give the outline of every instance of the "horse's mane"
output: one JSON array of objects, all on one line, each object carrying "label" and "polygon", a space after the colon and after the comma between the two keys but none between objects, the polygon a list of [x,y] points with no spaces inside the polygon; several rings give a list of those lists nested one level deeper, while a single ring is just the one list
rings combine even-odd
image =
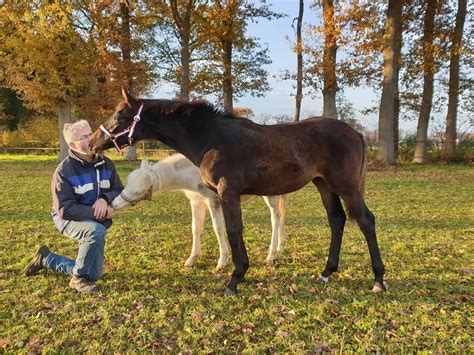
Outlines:
[{"label": "horse's mane", "polygon": [[225,119],[229,118],[234,119],[238,117],[232,113],[230,113],[225,111],[204,100],[196,100],[189,102],[177,99],[176,100],[154,99],[141,100],[146,103],[150,110],[156,110],[164,114],[174,114],[183,117],[188,117],[195,116],[201,118],[208,119],[212,118]]}]

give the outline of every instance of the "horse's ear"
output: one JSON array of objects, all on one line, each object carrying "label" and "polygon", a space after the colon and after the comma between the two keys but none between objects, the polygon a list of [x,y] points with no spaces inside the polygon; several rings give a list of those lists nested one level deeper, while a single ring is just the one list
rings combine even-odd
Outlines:
[{"label": "horse's ear", "polygon": [[140,167],[141,169],[145,169],[150,167],[150,163],[149,162],[146,158],[141,161],[141,165]]},{"label": "horse's ear", "polygon": [[122,96],[125,102],[127,102],[130,106],[134,106],[137,102],[137,101],[123,86],[122,89]]}]

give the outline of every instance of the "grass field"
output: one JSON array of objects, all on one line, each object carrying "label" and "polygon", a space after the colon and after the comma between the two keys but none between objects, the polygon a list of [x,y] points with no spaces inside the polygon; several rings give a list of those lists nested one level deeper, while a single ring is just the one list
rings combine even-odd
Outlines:
[{"label": "grass field", "polygon": [[[50,217],[50,179],[56,165],[52,157],[2,155],[0,161],[0,351],[17,352],[134,352],[138,351],[183,352],[266,352],[370,351],[395,352],[401,351],[473,352],[474,296],[473,274],[474,226],[474,168],[462,166],[408,166],[388,171],[370,171],[367,176],[366,199],[377,220],[378,238],[387,272],[388,292],[379,297],[370,292],[373,278],[365,239],[354,223],[348,223],[344,236],[340,268],[327,285],[316,284],[316,277],[325,265],[329,243],[329,227],[319,196],[312,185],[290,195],[287,223],[288,241],[286,252],[270,267],[264,263],[271,232],[269,212],[260,197],[243,204],[244,235],[249,251],[251,267],[237,297],[225,298],[221,296],[232,269],[230,264],[222,274],[211,273],[218,259],[217,242],[208,219],[203,240],[203,256],[194,269],[182,267],[191,249],[191,213],[186,198],[181,193],[162,193],[117,215],[107,238],[105,276],[99,283],[104,291],[98,295],[79,294],[68,287],[68,277],[50,273],[29,278],[22,275],[26,266],[40,244],[47,244],[56,252],[75,257],[77,244],[56,232]],[[117,167],[123,179],[138,164],[118,163]]]}]

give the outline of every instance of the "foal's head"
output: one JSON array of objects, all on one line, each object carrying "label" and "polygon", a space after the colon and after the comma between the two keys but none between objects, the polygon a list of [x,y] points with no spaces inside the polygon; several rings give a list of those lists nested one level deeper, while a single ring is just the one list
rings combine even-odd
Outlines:
[{"label": "foal's head", "polygon": [[154,185],[154,174],[151,168],[152,164],[145,159],[142,160],[140,168],[133,171],[127,176],[127,183],[122,193],[113,200],[112,207],[116,209],[120,209],[145,199],[151,199]]},{"label": "foal's head", "polygon": [[[118,104],[115,109],[115,112],[95,131],[90,140],[89,146],[94,152],[99,153],[115,146],[119,150],[122,148],[132,144],[142,135],[143,126],[137,123],[136,127],[132,124],[138,115],[139,118],[143,108],[142,103],[137,100],[122,88],[123,101]],[[133,135],[131,140],[129,138],[129,134],[131,127]]]}]

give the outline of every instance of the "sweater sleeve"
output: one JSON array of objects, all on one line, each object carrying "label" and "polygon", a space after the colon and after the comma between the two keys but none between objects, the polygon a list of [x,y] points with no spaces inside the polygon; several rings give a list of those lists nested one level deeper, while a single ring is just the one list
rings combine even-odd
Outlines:
[{"label": "sweater sleeve", "polygon": [[78,203],[74,194],[74,190],[67,180],[61,175],[60,171],[55,171],[52,181],[52,186],[53,204],[54,208],[61,218],[68,220],[82,221],[83,220],[93,220],[95,219],[92,206],[89,206]]},{"label": "sweater sleeve", "polygon": [[112,171],[112,175],[110,179],[111,181],[111,186],[110,191],[102,193],[101,193],[100,197],[105,199],[109,205],[110,205],[115,198],[116,197],[121,193],[124,188],[124,187],[116,170],[115,166],[112,161],[109,160],[107,163],[109,164]]}]

